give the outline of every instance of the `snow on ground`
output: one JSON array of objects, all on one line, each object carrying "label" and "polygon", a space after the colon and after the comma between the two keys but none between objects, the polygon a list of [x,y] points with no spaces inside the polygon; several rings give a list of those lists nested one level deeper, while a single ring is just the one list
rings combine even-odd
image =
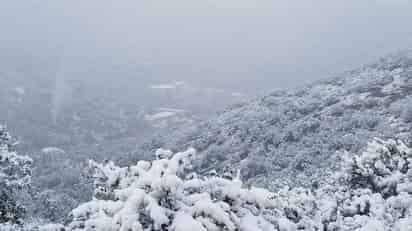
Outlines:
[{"label": "snow on ground", "polygon": [[47,154],[63,154],[66,152],[62,149],[57,147],[45,147],[47,148],[43,148],[42,151],[41,149],[42,153]]}]

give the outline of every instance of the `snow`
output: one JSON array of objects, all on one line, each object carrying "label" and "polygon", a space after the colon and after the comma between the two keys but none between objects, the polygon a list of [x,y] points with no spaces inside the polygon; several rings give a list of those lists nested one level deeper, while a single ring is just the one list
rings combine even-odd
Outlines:
[{"label": "snow", "polygon": [[[400,141],[373,139],[361,155],[343,159],[342,171],[331,177],[330,181],[317,190],[302,188],[283,188],[276,192],[256,187],[246,188],[240,178],[240,173],[230,178],[223,178],[215,175],[210,177],[200,177],[196,174],[188,174],[193,170],[192,162],[196,160],[196,151],[192,149],[174,154],[162,148],[155,153],[156,159],[151,162],[141,161],[136,165],[127,167],[118,167],[111,162],[100,164],[93,162],[95,184],[105,188],[106,195],[101,198],[96,194],[95,199],[80,206],[72,212],[72,219],[68,230],[146,230],[158,230],[193,231],[219,231],[223,230],[234,231],[295,231],[299,230],[396,231],[404,231],[411,226],[412,212],[412,195],[402,189],[406,187],[398,187],[399,193],[388,190],[395,185],[409,184],[409,162],[401,160],[412,159],[412,149]],[[363,177],[379,180],[376,182],[363,182]],[[367,184],[376,185],[378,191],[372,191]]]},{"label": "snow", "polygon": [[230,94],[232,95],[230,96],[237,97],[244,97],[245,95],[239,92],[234,92]]},{"label": "snow", "polygon": [[14,140],[6,130],[4,126],[0,125],[0,230],[13,230],[14,225],[22,221],[25,207],[22,205],[27,202],[24,197],[30,187],[31,179],[31,173],[33,160],[27,156],[22,156],[11,150],[13,148]]},{"label": "snow", "polygon": [[[90,168],[95,188],[93,199],[78,206],[68,217],[66,226],[49,224],[38,229],[50,231],[64,228],[73,231],[89,230],[126,231],[170,230],[181,231],[191,230],[274,231],[316,230],[369,231],[412,231],[412,149],[405,143],[397,139],[370,139],[374,136],[389,137],[393,136],[410,137],[410,113],[407,109],[411,99],[408,92],[407,77],[408,67],[392,68],[403,65],[387,61],[377,68],[370,66],[353,73],[349,77],[310,87],[299,92],[274,94],[264,99],[229,110],[211,123],[199,126],[201,133],[182,131],[190,136],[202,137],[196,140],[180,140],[169,134],[169,138],[186,147],[196,144],[203,147],[204,153],[198,155],[194,149],[176,153],[160,148],[151,161],[140,161],[135,165],[121,167],[112,162],[98,163],[90,160]],[[1,144],[0,155],[0,178],[6,187],[27,185],[26,178],[31,160],[9,150],[9,143]],[[177,109],[168,108],[148,116],[154,120],[166,120],[183,112]],[[324,170],[328,164],[337,164],[332,166],[336,172],[318,179],[314,167]],[[293,177],[300,178],[308,184],[297,187],[279,173]],[[331,155],[338,149],[346,151],[338,152],[329,163],[322,159]],[[65,152],[52,147],[41,150],[45,153]],[[0,225],[0,229],[18,230],[17,225]],[[219,168],[210,175],[203,174],[204,168]],[[272,184],[275,180],[291,187],[282,188]],[[158,89],[170,89],[171,85],[157,85]],[[242,171],[242,176],[234,174],[239,166]],[[272,191],[252,185],[269,186]],[[160,143],[175,150],[176,146]],[[175,88],[185,83],[173,83]],[[313,179],[319,180],[309,187]],[[381,103],[391,104],[382,108]],[[242,178],[250,181],[243,183]],[[7,136],[1,138],[10,141]]]},{"label": "snow", "polygon": [[209,231],[201,224],[203,223],[199,221],[194,219],[192,216],[183,212],[178,212],[171,227],[171,231]]},{"label": "snow", "polygon": [[160,90],[169,89],[174,89],[185,86],[186,84],[185,82],[181,81],[175,81],[171,83],[161,84],[154,84],[149,86],[150,89],[156,89]]},{"label": "snow", "polygon": [[151,125],[156,128],[164,128],[175,125],[189,124],[193,122],[194,118],[188,114],[185,110],[173,108],[160,108],[157,110],[161,111],[151,114],[146,114],[144,118],[146,121],[150,122]]},{"label": "snow", "polygon": [[357,231],[386,231],[384,223],[381,221],[371,219],[365,226],[361,228],[356,230]]},{"label": "snow", "polygon": [[[293,188],[281,188],[276,193],[263,188],[245,186],[241,179],[239,172],[216,174],[212,176],[200,176],[193,171],[193,162],[197,160],[197,153],[192,147],[183,152],[174,153],[165,149],[156,150],[154,161],[139,161],[136,165],[120,167],[112,162],[98,163],[94,161],[89,162],[90,173],[95,185],[95,194],[91,201],[81,204],[71,212],[67,225],[49,224],[40,226],[38,230],[57,231],[61,228],[72,231],[135,231],[158,230],[191,231],[288,231],[307,230],[378,231],[409,231],[412,226],[412,196],[408,187],[412,183],[410,179],[412,172],[412,149],[400,140],[391,140],[373,139],[360,155],[345,153],[341,170],[320,185],[318,189],[297,187]],[[0,154],[0,166],[4,159],[16,164],[12,159],[21,160],[14,153],[3,150]],[[8,225],[0,225],[0,230],[14,230]]]},{"label": "snow", "polygon": [[[246,103],[233,105],[209,120],[194,124],[187,129],[176,129],[163,135],[157,136],[151,147],[138,150],[147,155],[161,144],[174,150],[193,146],[200,151],[202,169],[215,168],[220,171],[229,166],[240,168],[246,183],[266,187],[274,191],[286,181],[293,185],[309,186],[312,181],[322,180],[328,177],[328,173],[336,164],[336,151],[345,150],[354,153],[360,152],[373,137],[395,137],[407,141],[410,137],[412,110],[407,110],[411,103],[410,81],[412,66],[411,60],[401,56],[393,59],[386,58],[378,62],[337,76],[327,80],[323,80],[299,89],[276,91],[271,94]],[[384,89],[393,83],[395,87],[385,93]],[[297,175],[295,167],[302,169]],[[396,121],[389,121],[391,116]]]},{"label": "snow", "polygon": [[412,230],[412,219],[410,218],[403,218],[401,219],[396,223],[394,231],[408,231]]},{"label": "snow", "polygon": [[64,229],[64,226],[63,225],[53,224],[48,224],[41,226],[39,229],[39,231],[60,231]]},{"label": "snow", "polygon": [[285,218],[281,218],[278,220],[279,230],[280,231],[297,231],[297,227],[296,224],[295,224],[289,220]]},{"label": "snow", "polygon": [[153,85],[149,86],[149,88],[154,89],[175,89],[176,87],[176,85],[168,84],[160,84],[158,85]]},{"label": "snow", "polygon": [[[238,177],[231,180],[217,177],[205,178],[197,178],[194,174],[192,179],[185,181],[185,173],[191,170],[192,163],[196,158],[196,152],[193,148],[186,151],[173,154],[166,150],[157,150],[156,155],[157,159],[151,162],[141,161],[135,166],[125,167],[119,167],[110,162],[102,165],[91,160],[90,165],[93,170],[96,188],[95,199],[79,206],[71,214],[72,220],[69,226],[70,230],[140,230],[144,227],[150,226],[155,230],[159,230],[165,226],[170,226],[170,230],[182,231],[189,230],[214,230],[218,231],[224,228],[229,231],[234,231],[243,226],[245,231],[255,225],[262,231],[270,231],[274,230],[272,223],[254,212],[271,207],[270,196],[275,195],[263,189],[254,188],[250,190],[242,187],[242,183]],[[114,198],[108,200],[102,198]]]},{"label": "snow", "polygon": [[151,115],[146,115],[145,119],[149,121],[160,120],[158,119],[163,119],[177,115],[176,114],[176,112],[172,112],[166,111],[165,112],[161,112]]},{"label": "snow", "polygon": [[65,154],[65,151],[63,149],[56,147],[45,147],[47,148],[43,148],[41,151],[45,154]]},{"label": "snow", "polygon": [[24,87],[16,87],[13,89],[15,93],[16,92],[19,96],[24,96],[26,92],[26,91]]},{"label": "snow", "polygon": [[176,108],[171,108],[161,107],[157,109],[160,111],[166,111],[179,113],[183,113],[187,110]]},{"label": "snow", "polygon": [[157,150],[155,154],[157,159],[161,159],[170,158],[173,154],[174,153],[169,150],[166,150],[161,148]]}]

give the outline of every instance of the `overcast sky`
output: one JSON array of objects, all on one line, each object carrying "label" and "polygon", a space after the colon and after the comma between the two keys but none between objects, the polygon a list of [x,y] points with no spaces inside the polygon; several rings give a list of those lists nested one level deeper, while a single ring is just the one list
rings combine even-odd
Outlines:
[{"label": "overcast sky", "polygon": [[[214,87],[229,87],[246,91],[264,91],[275,88],[294,86],[362,65],[390,52],[400,49],[412,48],[412,1],[408,0],[229,0],[16,0],[10,1],[2,0],[0,11],[0,47],[10,53],[26,52],[34,56],[66,57],[66,69],[87,65],[97,73],[107,70],[107,63],[120,72],[113,71],[113,78],[132,78],[148,81],[186,80]],[[96,80],[100,76],[91,74],[87,77]]]}]

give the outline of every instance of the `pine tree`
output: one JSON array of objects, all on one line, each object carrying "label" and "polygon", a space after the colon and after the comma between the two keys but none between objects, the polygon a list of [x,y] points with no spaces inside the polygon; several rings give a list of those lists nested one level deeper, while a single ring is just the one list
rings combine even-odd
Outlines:
[{"label": "pine tree", "polygon": [[13,148],[16,143],[9,134],[4,126],[0,126],[0,224],[8,223],[17,224],[21,223],[25,213],[25,209],[20,203],[18,198],[20,194],[19,192],[26,189],[29,186],[31,178],[31,168],[32,160],[27,157],[18,155],[17,153],[13,151]]}]

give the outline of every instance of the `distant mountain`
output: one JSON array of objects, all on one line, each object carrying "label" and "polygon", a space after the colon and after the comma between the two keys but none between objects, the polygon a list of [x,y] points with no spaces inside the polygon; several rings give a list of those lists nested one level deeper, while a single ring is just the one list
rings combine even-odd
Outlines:
[{"label": "distant mountain", "polygon": [[289,91],[276,91],[262,98],[246,103],[231,106],[213,119],[162,135],[143,145],[137,150],[132,159],[149,158],[155,149],[162,147],[175,151],[193,147],[200,151],[201,157],[197,164],[198,170],[205,173],[215,167],[222,171],[239,167],[244,178],[255,185],[261,185],[276,188],[278,183],[285,180],[294,185],[316,184],[316,181],[328,176],[328,170],[333,170],[341,152],[349,151],[355,153],[360,152],[373,137],[396,137],[412,144],[412,51],[404,51],[383,58],[377,62],[352,71],[346,72],[331,79],[317,82],[303,88]]}]

